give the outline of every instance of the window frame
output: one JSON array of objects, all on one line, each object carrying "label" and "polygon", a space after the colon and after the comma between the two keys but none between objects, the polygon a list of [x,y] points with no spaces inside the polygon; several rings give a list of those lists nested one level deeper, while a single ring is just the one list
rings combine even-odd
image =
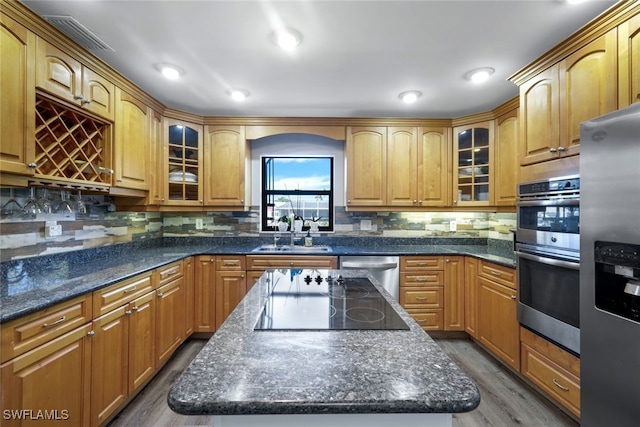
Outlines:
[{"label": "window frame", "polygon": [[[260,162],[261,183],[260,187],[261,195],[260,218],[261,232],[275,231],[274,227],[269,225],[270,217],[268,216],[269,196],[277,197],[284,196],[291,198],[299,196],[312,195],[323,195],[328,197],[328,204],[327,208],[328,214],[328,226],[319,226],[319,232],[329,233],[334,232],[335,218],[335,156],[331,155],[282,155],[277,154],[273,155],[260,155]],[[303,159],[307,158],[320,159],[326,159],[330,160],[330,186],[329,190],[270,190],[266,188],[268,169],[266,166],[266,159],[274,159],[272,158],[281,159]],[[310,230],[310,226],[305,223],[310,218],[304,218],[303,231]]]}]

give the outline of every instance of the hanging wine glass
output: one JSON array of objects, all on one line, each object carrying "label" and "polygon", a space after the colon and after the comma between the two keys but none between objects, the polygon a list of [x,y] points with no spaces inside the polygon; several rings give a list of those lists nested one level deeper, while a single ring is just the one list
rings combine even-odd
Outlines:
[{"label": "hanging wine glass", "polygon": [[43,212],[39,205],[35,196],[35,187],[29,187],[30,194],[29,198],[26,202],[23,208],[23,215],[34,216]]},{"label": "hanging wine glass", "polygon": [[2,216],[17,216],[22,213],[22,207],[14,197],[14,189],[10,187],[10,199],[2,206],[1,211]]},{"label": "hanging wine glass", "polygon": [[74,208],[75,208],[75,212],[79,214],[86,214],[87,212],[86,204],[85,203],[82,199],[81,191],[79,189],[76,197],[77,197]]},{"label": "hanging wine glass", "polygon": [[48,192],[47,188],[44,188],[39,197],[37,197],[37,201],[39,206],[43,213],[52,213],[53,209],[50,201],[48,197]]},{"label": "hanging wine glass", "polygon": [[73,213],[74,211],[72,206],[68,199],[68,195],[66,190],[61,190],[60,196],[61,200],[56,209],[56,213]]}]

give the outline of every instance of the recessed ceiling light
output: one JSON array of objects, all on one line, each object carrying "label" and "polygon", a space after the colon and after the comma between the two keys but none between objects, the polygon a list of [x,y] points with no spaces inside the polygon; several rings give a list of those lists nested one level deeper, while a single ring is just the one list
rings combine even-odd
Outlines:
[{"label": "recessed ceiling light", "polygon": [[245,100],[249,95],[249,92],[243,89],[234,89],[229,92],[229,93],[231,97],[234,101],[241,102]]},{"label": "recessed ceiling light", "polygon": [[275,31],[272,35],[272,39],[274,43],[284,50],[289,51],[294,49],[301,43],[302,39],[301,33],[294,29],[290,28],[283,28]]},{"label": "recessed ceiling light", "polygon": [[486,81],[495,71],[493,68],[487,67],[475,69],[466,73],[465,78],[469,80],[474,83],[481,83]]},{"label": "recessed ceiling light", "polygon": [[422,94],[420,91],[407,91],[399,94],[399,98],[405,103],[410,104],[416,102],[417,100]]},{"label": "recessed ceiling light", "polygon": [[164,63],[160,63],[162,64],[157,64],[156,68],[161,72],[164,77],[170,80],[175,80],[179,78],[184,74],[184,70],[177,66],[170,64]]}]

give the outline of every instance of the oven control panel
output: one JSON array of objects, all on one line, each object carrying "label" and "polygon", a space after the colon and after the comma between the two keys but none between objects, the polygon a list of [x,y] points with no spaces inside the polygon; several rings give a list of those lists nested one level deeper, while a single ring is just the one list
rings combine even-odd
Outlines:
[{"label": "oven control panel", "polygon": [[569,176],[565,177],[561,177],[538,181],[523,183],[518,186],[518,196],[527,196],[539,194],[549,194],[569,192],[579,192],[580,186],[580,180],[579,176]]},{"label": "oven control panel", "polygon": [[595,261],[600,263],[624,266],[636,269],[640,269],[640,246],[636,245],[608,242],[601,242],[599,241],[595,243]]}]

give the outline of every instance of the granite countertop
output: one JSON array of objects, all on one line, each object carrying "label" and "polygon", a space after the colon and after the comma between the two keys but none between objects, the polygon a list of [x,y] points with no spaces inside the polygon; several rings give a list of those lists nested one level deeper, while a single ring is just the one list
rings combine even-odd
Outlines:
[{"label": "granite countertop", "polygon": [[[2,270],[0,286],[0,323],[20,317],[48,307],[60,302],[82,295],[189,256],[205,254],[256,255],[251,250],[265,242],[250,238],[189,239],[165,238],[158,241],[119,245],[50,256],[29,258],[2,263]],[[382,244],[367,244],[357,241],[352,244],[339,243],[331,246],[333,252],[305,251],[306,255],[327,255],[336,256],[361,255],[468,255],[511,267],[515,267],[515,261],[510,251],[497,251],[486,245],[469,244],[465,245],[432,244],[391,244],[387,241]],[[260,255],[274,255],[266,252]],[[284,252],[276,255],[287,256]]]},{"label": "granite countertop", "polygon": [[[220,415],[363,413],[454,413],[471,411],[479,405],[480,397],[477,387],[382,287],[370,276],[371,280],[408,325],[411,330],[283,331],[254,331],[254,327],[269,293],[269,284],[276,272],[266,272],[183,373],[170,391],[168,401],[170,408],[178,413],[190,415],[201,414]],[[345,277],[362,277],[362,271],[334,271],[331,275],[341,274]]]}]

